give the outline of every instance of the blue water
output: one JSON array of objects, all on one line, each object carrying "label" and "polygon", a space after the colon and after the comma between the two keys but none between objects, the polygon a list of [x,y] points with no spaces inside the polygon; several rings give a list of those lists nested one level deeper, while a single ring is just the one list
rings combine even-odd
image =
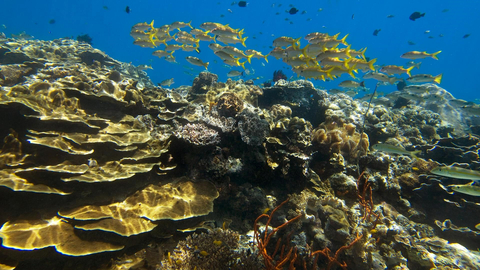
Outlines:
[{"label": "blue water", "polygon": [[[443,73],[441,86],[458,98],[472,100],[480,98],[478,79],[478,53],[480,17],[480,1],[352,1],[342,0],[320,1],[297,1],[293,6],[301,11],[292,16],[286,12],[294,2],[280,1],[248,1],[248,6],[243,8],[229,1],[121,1],[3,1],[0,19],[1,30],[8,35],[24,31],[36,38],[48,40],[87,34],[93,38],[93,45],[116,59],[136,65],[145,64],[153,66],[153,70],[146,71],[155,83],[174,77],[176,82],[171,86],[190,85],[194,77],[202,68],[190,65],[184,58],[190,54],[210,62],[209,71],[218,74],[221,81],[226,81],[228,70],[207,46],[208,42],[200,42],[201,53],[176,51],[174,55],[179,64],[170,63],[151,55],[155,49],[135,46],[129,32],[134,23],[154,21],[156,27],[176,21],[192,21],[192,26],[196,27],[207,21],[228,24],[234,28],[244,28],[247,48],[258,50],[265,54],[271,51],[272,40],[280,36],[303,37],[310,32],[325,32],[332,35],[340,32],[341,37],[348,33],[347,42],[355,49],[367,48],[366,57],[376,58],[379,65],[405,65],[410,60],[399,58],[402,53],[414,50],[432,52],[441,51],[438,61],[430,58],[420,60],[422,64],[420,70],[414,69],[411,74],[425,73],[435,75]],[[269,56],[269,63],[263,66],[264,60],[255,59],[245,67],[256,70],[254,74],[245,79],[260,77],[258,83],[271,79],[274,71],[280,69],[289,77],[294,76],[289,66]],[[334,88],[343,80],[350,79],[347,74],[331,82],[313,81],[317,87]],[[408,18],[414,11],[425,12],[426,16],[413,22]],[[387,92],[395,90],[395,86],[382,86],[379,91]],[[375,81],[367,80],[366,87],[374,87]],[[373,36],[374,29],[382,29],[377,36]],[[127,5],[132,11],[128,14],[124,11]],[[407,41],[413,41],[416,45],[409,45]],[[48,23],[52,19],[56,20],[54,24]],[[302,46],[307,44],[302,38]],[[468,38],[462,37],[470,33]],[[387,18],[391,14],[395,17]],[[245,49],[237,44],[240,49]]]}]

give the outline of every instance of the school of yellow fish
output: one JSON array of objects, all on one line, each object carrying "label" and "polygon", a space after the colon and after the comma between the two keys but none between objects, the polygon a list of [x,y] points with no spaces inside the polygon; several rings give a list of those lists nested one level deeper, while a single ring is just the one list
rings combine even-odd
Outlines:
[{"label": "school of yellow fish", "polygon": [[[228,25],[212,22],[204,22],[197,28],[191,27],[191,22],[187,23],[183,22],[176,22],[156,28],[154,26],[154,20],[150,23],[138,23],[133,26],[130,35],[135,39],[134,44],[142,47],[155,48],[162,45],[166,46],[161,50],[156,50],[151,54],[170,62],[177,62],[173,54],[177,50],[181,50],[189,52],[200,52],[200,41],[211,42],[208,46],[213,52],[218,57],[227,65],[232,66],[240,66],[245,70],[245,62],[251,63],[251,58],[263,58],[267,61],[267,56],[255,50],[247,50],[243,51],[231,45],[239,43],[246,47],[245,41],[248,37],[243,37],[244,29],[234,29]],[[209,62],[205,62],[194,56],[187,56],[186,61],[193,65],[201,66],[208,70]],[[225,46],[220,45],[217,41],[222,42]],[[189,27],[189,31],[181,30]]]},{"label": "school of yellow fish", "polygon": [[[326,33],[316,32],[307,34],[304,38],[308,43],[301,48],[301,37],[297,38],[283,36],[275,39],[272,44],[274,48],[271,52],[265,55],[255,50],[249,49],[244,51],[236,47],[236,43],[246,47],[244,33],[244,29],[235,29],[227,25],[214,22],[204,22],[197,28],[192,27],[191,21],[187,23],[178,21],[155,28],[153,19],[152,23],[137,23],[132,28],[130,34],[135,40],[134,44],[142,47],[155,48],[164,44],[162,50],[156,50],[151,54],[170,62],[176,62],[174,53],[177,49],[189,52],[200,52],[200,42],[211,42],[208,46],[226,65],[245,69],[245,63],[251,63],[251,58],[262,58],[268,63],[268,56],[272,56],[283,61],[291,67],[293,72],[306,79],[333,80],[344,74],[348,74],[354,79],[359,71],[368,72],[363,75],[363,79],[374,79],[385,84],[394,84],[403,79],[391,75],[408,74],[407,83],[424,83],[428,82],[440,84],[442,78],[442,74],[435,76],[428,74],[421,74],[411,75],[410,71],[415,67],[419,68],[421,63],[411,62],[409,67],[405,68],[401,66],[387,65],[382,67],[374,66],[376,59],[368,60],[365,56],[366,48],[355,50],[346,41],[348,34],[339,39],[339,33],[332,36]],[[437,56],[440,52],[431,53],[416,51],[412,51],[402,54],[401,58],[413,60],[423,59],[429,57],[438,60]],[[347,90],[364,88],[364,83],[351,80],[345,80],[338,85]],[[208,68],[209,64],[194,56],[187,56],[186,61],[193,65]],[[228,77],[243,75],[236,70],[234,75],[229,73]],[[185,28],[189,31],[181,30]]]}]

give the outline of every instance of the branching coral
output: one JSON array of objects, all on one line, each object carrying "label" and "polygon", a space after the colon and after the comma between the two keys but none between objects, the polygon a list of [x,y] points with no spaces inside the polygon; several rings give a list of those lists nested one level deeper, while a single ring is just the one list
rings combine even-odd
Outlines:
[{"label": "branching coral", "polygon": [[[380,214],[374,213],[374,206],[373,202],[372,189],[370,183],[368,183],[368,178],[365,174],[365,172],[362,172],[359,177],[357,181],[357,195],[359,202],[359,204],[363,207],[364,211],[363,216],[363,220],[369,223],[373,221],[373,225],[372,229],[375,229],[380,216]],[[365,178],[362,189],[360,189],[360,179]]]},{"label": "branching coral", "polygon": [[[268,233],[268,227],[275,212],[286,203],[289,201],[287,199],[279,205],[269,214],[263,214],[258,217],[255,221],[254,226],[254,233],[255,241],[257,245],[258,249],[264,260],[264,263],[267,270],[272,270],[283,269],[284,266],[289,265],[289,269],[295,269],[294,264],[298,255],[297,256],[296,248],[283,245],[280,247],[281,242],[281,238],[277,241],[274,252],[270,255],[267,249],[269,242],[276,232],[302,217],[302,214],[299,215],[289,220],[276,228],[272,229],[272,231]],[[259,229],[258,223],[260,219],[264,218],[264,216],[268,218],[263,236],[262,238],[261,234],[258,229]],[[280,254],[277,253],[280,251]]]},{"label": "branching coral", "polygon": [[322,254],[323,255],[327,258],[328,262],[326,269],[327,270],[331,269],[332,266],[336,264],[340,266],[343,269],[347,269],[347,265],[346,262],[341,262],[337,259],[339,259],[339,255],[345,250],[349,249],[364,236],[362,235],[357,235],[355,239],[348,245],[340,247],[335,253],[335,254],[332,258],[330,249],[327,247],[321,250],[314,251],[311,255],[311,256],[315,256],[313,270],[316,270],[317,262],[318,258],[318,254]]}]

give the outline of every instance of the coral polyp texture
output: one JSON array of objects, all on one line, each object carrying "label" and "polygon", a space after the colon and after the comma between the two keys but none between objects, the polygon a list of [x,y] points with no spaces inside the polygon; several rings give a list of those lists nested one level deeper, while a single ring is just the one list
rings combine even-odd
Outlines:
[{"label": "coral polyp texture", "polygon": [[[190,85],[168,89],[156,86],[140,68],[116,60],[88,44],[69,39],[51,41],[0,39],[0,135],[2,143],[0,153],[0,239],[0,269],[34,269],[41,265],[49,269],[313,269],[431,269],[480,269],[479,244],[480,201],[475,192],[476,170],[480,170],[478,125],[475,117],[466,116],[465,110],[448,103],[453,97],[437,86],[428,85],[429,92],[445,97],[445,103],[424,102],[410,103],[392,95],[388,101],[354,99],[342,93],[329,94],[306,80],[289,81],[278,71],[273,86],[261,87],[252,81],[235,80],[219,81],[216,74],[201,71]],[[436,172],[439,166],[454,174],[461,171],[469,182]]]}]

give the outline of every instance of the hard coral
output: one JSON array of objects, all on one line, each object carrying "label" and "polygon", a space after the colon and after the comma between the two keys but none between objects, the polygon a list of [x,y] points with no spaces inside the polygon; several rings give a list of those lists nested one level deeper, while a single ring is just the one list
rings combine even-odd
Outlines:
[{"label": "hard coral", "polygon": [[261,119],[259,115],[252,110],[245,110],[239,115],[240,121],[239,119],[238,125],[242,140],[246,143],[250,145],[260,145],[265,139],[268,134],[269,130],[269,125],[267,121],[263,119]]},{"label": "hard coral", "polygon": [[201,72],[198,77],[195,78],[193,82],[192,88],[192,92],[196,94],[201,93],[206,93],[210,88],[214,87],[217,82],[218,78],[218,76],[212,73],[206,72]]},{"label": "hard coral", "polygon": [[229,117],[233,117],[243,110],[244,103],[243,102],[241,98],[240,98],[234,93],[227,92],[227,93],[222,94],[219,98],[217,102],[217,108],[221,116]]},{"label": "hard coral", "polygon": [[175,249],[162,263],[162,269],[200,270],[227,269],[261,269],[261,264],[258,260],[257,255],[250,253],[239,244],[239,235],[233,231],[218,228],[207,233],[195,234],[187,237],[185,241],[180,241]]},{"label": "hard coral", "polygon": [[347,159],[353,160],[366,153],[369,147],[369,142],[368,137],[365,133],[360,141],[361,134],[355,131],[355,124],[345,124],[334,122],[327,122],[321,124],[318,128],[313,131],[312,142],[322,153],[340,153]]},{"label": "hard coral", "polygon": [[210,128],[206,125],[202,123],[198,123],[192,124],[189,123],[179,128],[174,134],[179,138],[181,138],[190,143],[198,146],[218,144],[220,142],[220,138],[219,133],[215,130]]}]

